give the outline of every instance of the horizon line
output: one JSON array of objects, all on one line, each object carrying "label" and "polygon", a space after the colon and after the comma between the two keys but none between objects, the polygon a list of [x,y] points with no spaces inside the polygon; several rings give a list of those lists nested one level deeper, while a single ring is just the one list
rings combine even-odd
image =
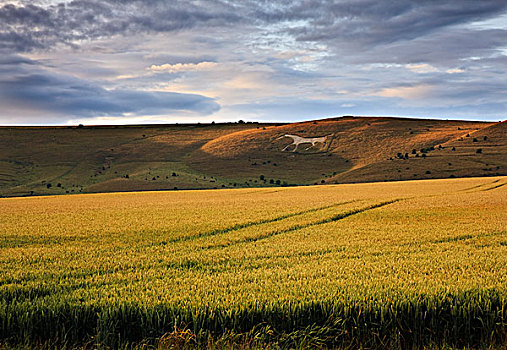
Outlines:
[{"label": "horizon line", "polygon": [[171,123],[163,122],[158,123],[154,122],[144,123],[108,124],[83,124],[85,123],[70,124],[0,124],[0,128],[14,128],[31,127],[52,128],[50,127],[65,128],[92,127],[135,127],[178,126],[209,125],[245,124],[277,124],[284,125],[288,124],[330,120],[345,118],[377,118],[396,119],[419,120],[445,121],[464,122],[500,123],[507,120],[507,119],[489,120],[458,119],[440,118],[431,117],[397,116],[370,115],[344,115],[340,116],[334,116],[315,119],[306,119],[291,121],[273,121],[247,120],[239,119],[236,121],[210,121],[202,122],[198,121],[194,122],[175,122]]}]

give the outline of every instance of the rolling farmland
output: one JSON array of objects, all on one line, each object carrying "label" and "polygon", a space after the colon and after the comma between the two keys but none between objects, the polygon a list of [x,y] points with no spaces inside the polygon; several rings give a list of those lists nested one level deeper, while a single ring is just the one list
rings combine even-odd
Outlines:
[{"label": "rolling farmland", "polygon": [[481,345],[501,346],[507,339],[507,179],[503,177],[490,177],[297,187],[280,187],[190,191],[88,194],[0,199],[0,344],[11,346],[22,344],[33,346],[104,346],[217,347],[338,347],[407,348],[425,346],[477,347]]},{"label": "rolling farmland", "polygon": [[[266,123],[245,123],[205,124],[57,127],[0,127],[0,197],[132,191],[196,189],[246,188],[407,180],[507,175],[507,122],[484,122],[372,117],[342,117],[286,124]],[[308,144],[295,150],[286,134],[307,138],[327,136],[324,143]]]},{"label": "rolling farmland", "polygon": [[167,0],[0,0],[0,350],[507,350],[507,0],[449,1],[299,0],[295,1]]}]

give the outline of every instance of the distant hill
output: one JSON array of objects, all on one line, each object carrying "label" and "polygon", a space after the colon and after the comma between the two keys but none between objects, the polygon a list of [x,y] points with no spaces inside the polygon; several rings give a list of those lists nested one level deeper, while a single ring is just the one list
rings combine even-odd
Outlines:
[{"label": "distant hill", "polygon": [[[286,185],[302,185],[478,176],[507,175],[507,122],[494,123],[375,117],[342,117],[337,118],[287,124],[228,123],[221,124],[111,126],[59,127],[0,127],[0,195],[7,196],[145,190],[250,187]],[[327,136],[325,143],[301,144],[293,153],[292,139],[284,134],[308,138]]]}]

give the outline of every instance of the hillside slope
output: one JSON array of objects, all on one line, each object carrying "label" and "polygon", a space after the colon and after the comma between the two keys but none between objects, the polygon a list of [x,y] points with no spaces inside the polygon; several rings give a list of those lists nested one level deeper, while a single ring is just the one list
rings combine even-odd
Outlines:
[{"label": "hillside slope", "polygon": [[[477,176],[507,175],[507,122],[495,123],[372,117],[343,117],[338,118],[288,124],[266,124],[248,123],[94,127],[0,127],[0,195],[6,196],[144,190],[248,187],[286,185],[305,185],[319,183],[341,183]],[[326,137],[325,143],[300,144],[295,151],[292,141],[286,134],[307,138]]]},{"label": "hillside slope", "polygon": [[0,127],[0,195],[8,196],[38,194],[54,194],[123,191],[168,189],[181,188],[211,188],[216,187],[215,181],[204,174],[188,168],[183,160],[191,152],[198,149],[208,141],[226,134],[264,126],[252,123],[237,124],[216,124],[124,126],[50,127]]},{"label": "hillside slope", "polygon": [[[229,173],[246,179],[253,174],[262,174],[267,178],[299,183],[340,183],[472,176],[505,175],[507,162],[507,124],[458,121],[428,120],[393,118],[342,117],[338,118],[276,126],[263,129],[247,130],[223,136],[210,141],[193,154],[189,163],[198,168],[217,176],[224,176]],[[326,144],[318,144],[308,149],[307,144],[293,152],[294,146],[284,149],[292,140],[284,134],[296,135],[309,138],[330,135]]]}]

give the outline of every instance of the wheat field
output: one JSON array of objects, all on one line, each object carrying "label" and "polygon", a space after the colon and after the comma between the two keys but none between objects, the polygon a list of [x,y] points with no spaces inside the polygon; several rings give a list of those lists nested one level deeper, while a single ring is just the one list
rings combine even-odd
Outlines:
[{"label": "wheat field", "polygon": [[409,348],[425,346],[447,346],[456,347],[501,346],[507,339],[507,177],[494,177],[297,187],[96,194],[0,199],[0,346],[57,347],[173,347],[314,348]]}]

